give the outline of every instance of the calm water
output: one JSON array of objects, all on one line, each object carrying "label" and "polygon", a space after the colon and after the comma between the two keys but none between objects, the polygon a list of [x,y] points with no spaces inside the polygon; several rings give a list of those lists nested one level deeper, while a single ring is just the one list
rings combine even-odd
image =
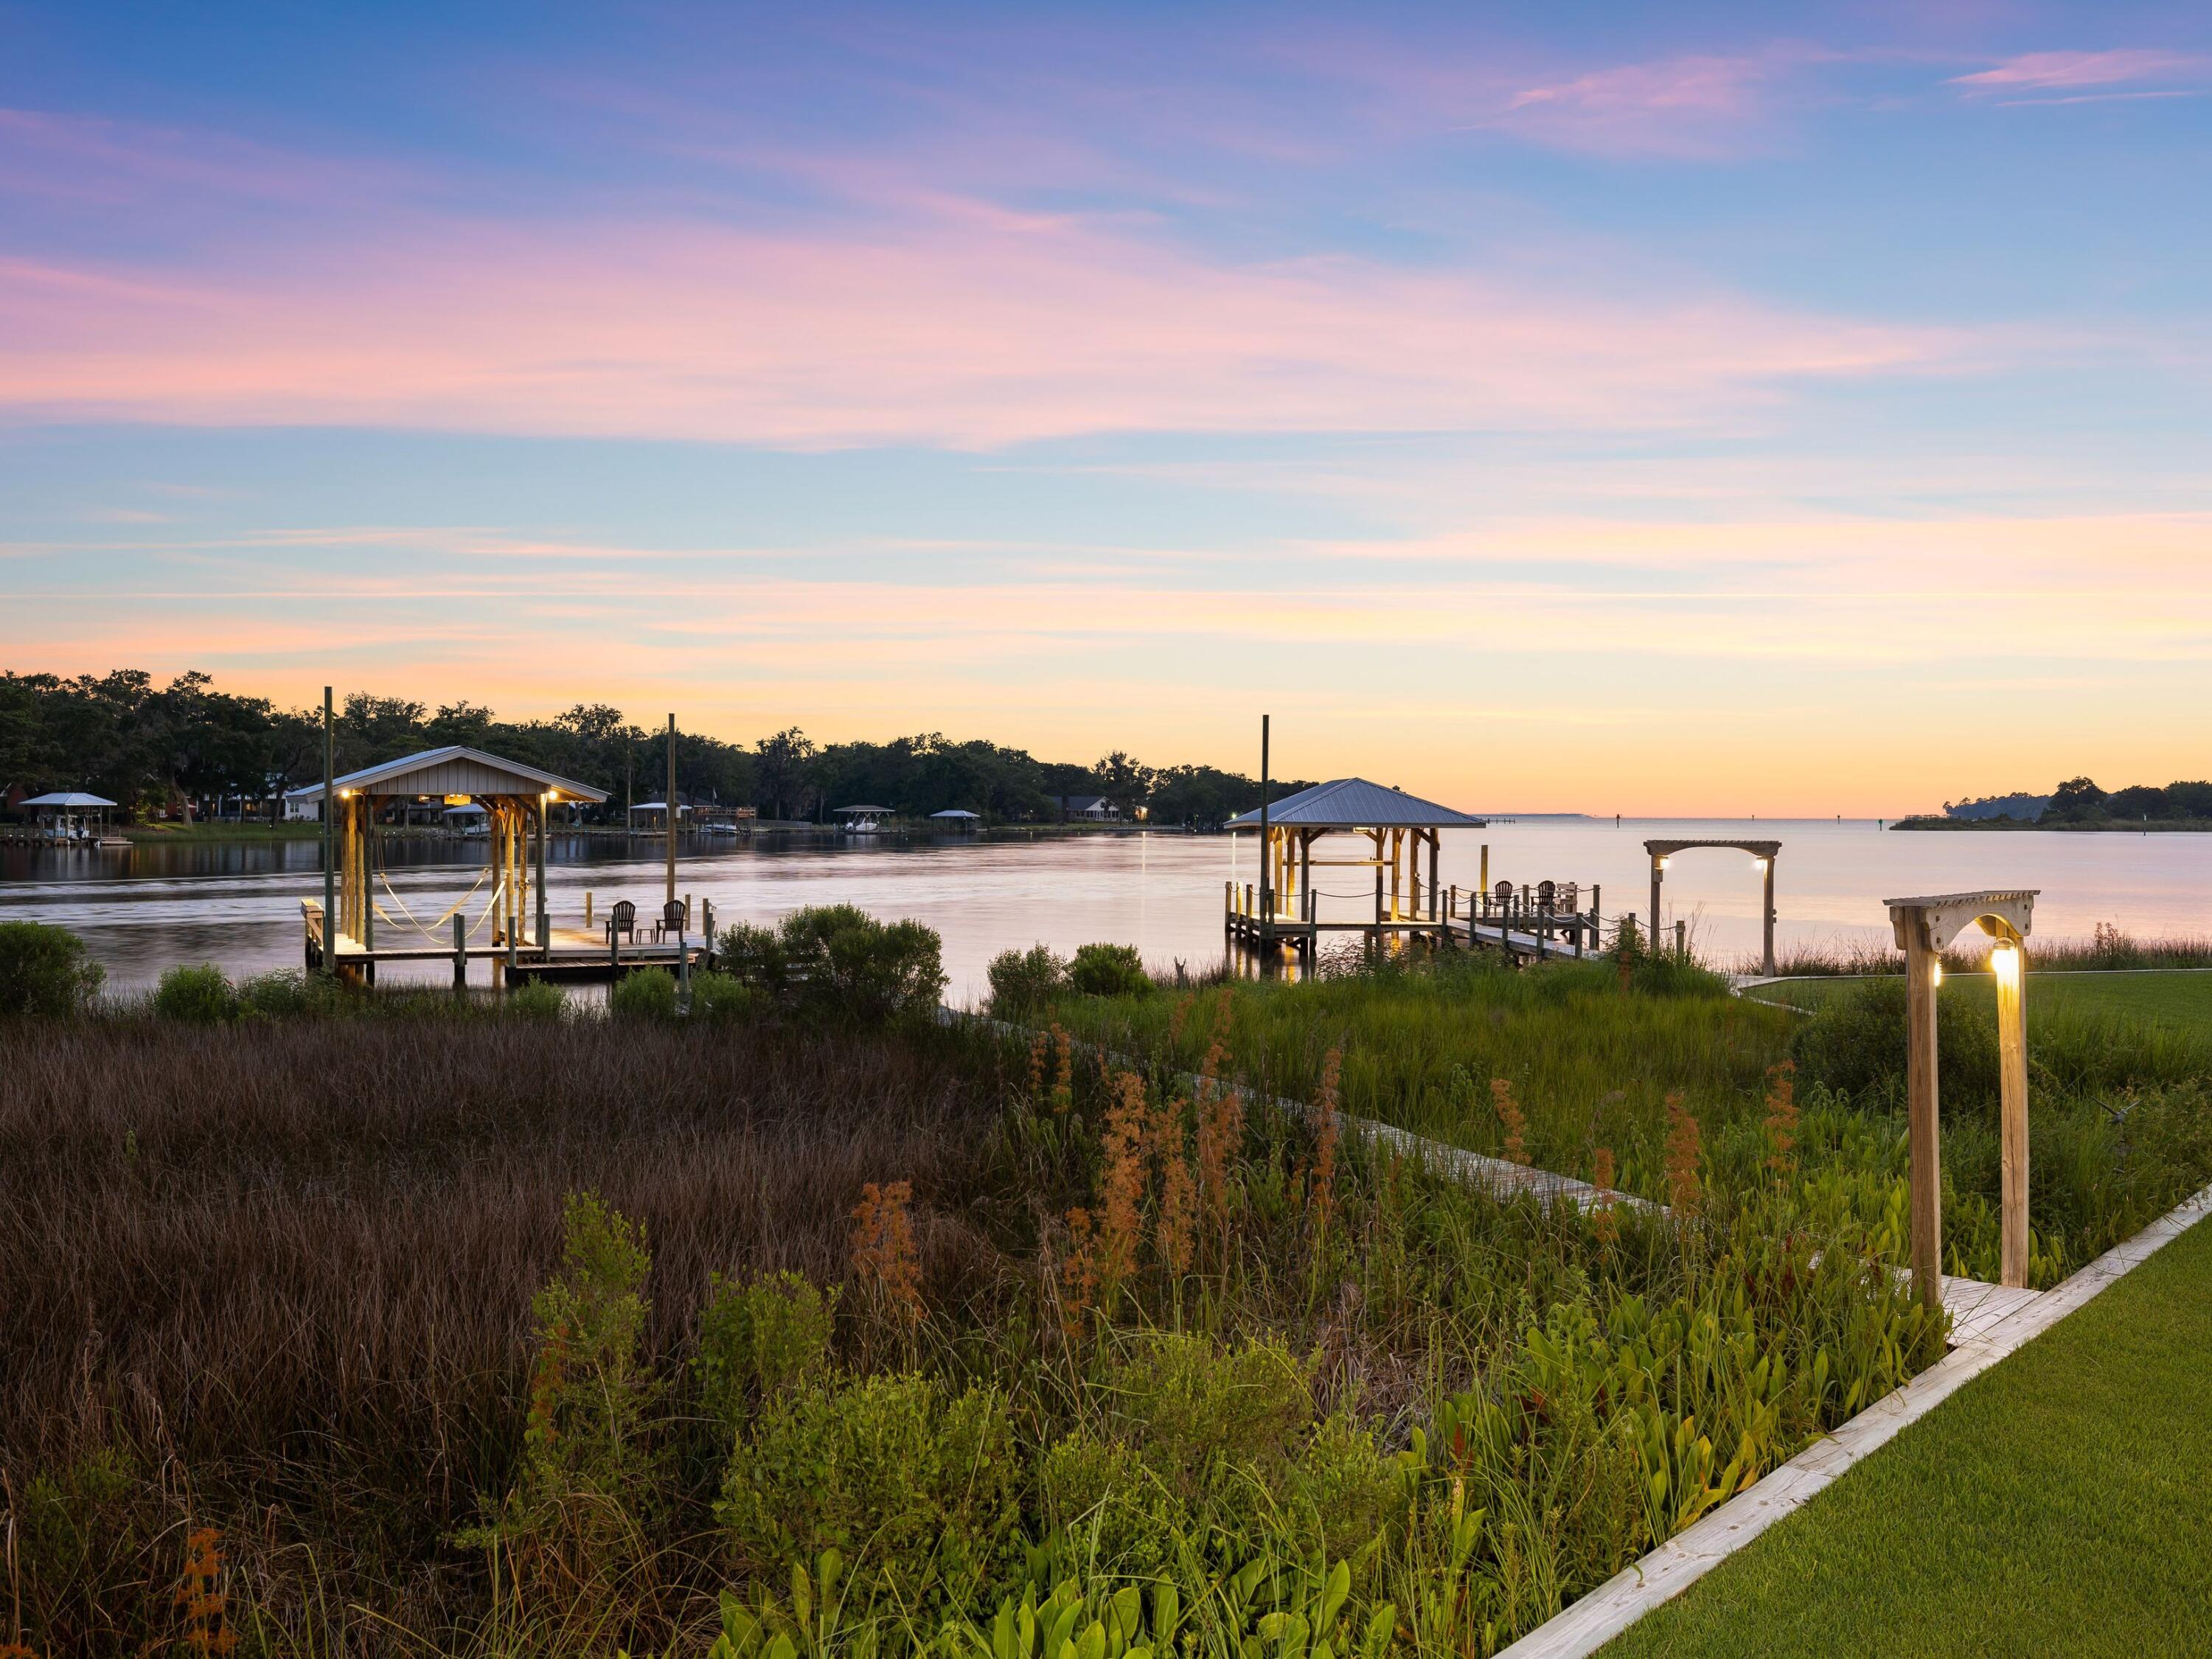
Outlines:
[{"label": "calm water", "polygon": [[[1648,907],[1644,837],[1748,836],[1782,840],[1777,884],[1780,945],[1887,939],[1883,896],[1987,887],[2039,887],[2039,935],[2084,936],[2103,921],[2143,937],[2212,933],[2212,836],[1893,833],[1864,821],[1530,820],[1444,836],[1443,879],[1472,887],[1486,842],[1492,879],[1598,882],[1607,915]],[[1219,903],[1233,855],[1228,838],[1132,833],[1038,840],[1017,836],[935,842],[810,841],[687,844],[679,856],[678,890],[713,900],[718,919],[769,920],[805,904],[846,901],[878,915],[915,917],[941,933],[952,1000],[970,1001],[982,992],[984,964],[1000,950],[1044,941],[1064,951],[1096,939],[1137,944],[1154,965],[1215,963],[1223,954]],[[253,845],[150,845],[118,852],[0,849],[0,917],[58,923],[85,938],[119,989],[145,985],[175,962],[212,961],[239,975],[301,962],[301,897],[320,895],[318,842]],[[1758,948],[1759,880],[1747,854],[1715,850],[1680,855],[1667,872],[1667,917],[1688,919],[1703,951],[1729,961]],[[548,882],[556,924],[579,925],[587,889],[599,908],[626,896],[648,914],[659,901],[664,872],[659,843],[578,840],[554,846]],[[416,915],[433,919],[466,891],[485,860],[482,842],[393,842],[388,853],[394,887]],[[1367,871],[1317,870],[1324,915],[1354,916],[1372,905]],[[1256,875],[1249,837],[1234,855],[1240,879]],[[432,982],[448,982],[449,969],[434,963],[415,970]]]}]

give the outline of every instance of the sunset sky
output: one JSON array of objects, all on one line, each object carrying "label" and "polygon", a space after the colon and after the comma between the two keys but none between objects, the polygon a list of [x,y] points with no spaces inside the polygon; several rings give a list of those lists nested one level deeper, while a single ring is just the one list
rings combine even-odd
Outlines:
[{"label": "sunset sky", "polygon": [[2212,8],[1978,4],[1439,7],[80,6],[0,6],[0,667],[210,671],[225,687],[305,704],[326,684],[532,715],[591,699],[744,741],[796,723],[820,740],[937,730],[1081,760],[1120,745],[1146,759],[1255,767],[1257,715],[1273,713],[1279,769],[1307,777],[1357,771],[1475,810],[1889,814],[2088,771],[2108,787],[2212,774]]}]

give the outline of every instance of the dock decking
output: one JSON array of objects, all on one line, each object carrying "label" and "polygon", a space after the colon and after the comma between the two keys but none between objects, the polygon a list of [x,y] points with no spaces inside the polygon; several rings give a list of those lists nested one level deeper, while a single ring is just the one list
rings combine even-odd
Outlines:
[{"label": "dock decking", "polygon": [[[658,941],[649,937],[611,939],[603,929],[549,927],[545,946],[519,938],[511,942],[442,944],[424,937],[419,931],[394,927],[395,943],[366,945],[349,933],[335,933],[329,966],[337,971],[362,973],[373,981],[377,963],[387,962],[453,963],[456,984],[464,982],[468,963],[491,963],[496,975],[518,982],[536,979],[571,982],[610,981],[645,967],[679,971],[710,969],[715,961],[710,933]],[[306,963],[311,971],[324,966],[320,905],[313,900],[303,900]]]}]

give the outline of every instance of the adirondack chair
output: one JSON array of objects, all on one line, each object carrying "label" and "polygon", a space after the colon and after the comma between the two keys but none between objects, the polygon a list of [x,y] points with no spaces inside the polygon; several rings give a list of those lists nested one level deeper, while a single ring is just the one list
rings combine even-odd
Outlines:
[{"label": "adirondack chair", "polygon": [[635,902],[625,899],[617,901],[611,907],[606,925],[610,939],[625,935],[634,943],[635,939],[635,926],[636,908]]},{"label": "adirondack chair", "polygon": [[683,901],[671,900],[665,902],[660,917],[655,927],[655,940],[664,940],[683,933],[687,923],[686,908]]},{"label": "adirondack chair", "polygon": [[1547,878],[1538,884],[1536,892],[1537,908],[1541,913],[1550,913],[1554,909],[1558,895],[1557,883]]}]

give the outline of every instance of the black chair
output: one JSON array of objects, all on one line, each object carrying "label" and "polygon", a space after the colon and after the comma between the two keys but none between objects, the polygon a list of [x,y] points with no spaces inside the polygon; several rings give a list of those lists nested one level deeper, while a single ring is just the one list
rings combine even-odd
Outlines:
[{"label": "black chair", "polygon": [[635,902],[628,900],[619,900],[611,907],[607,922],[608,935],[611,940],[618,936],[627,936],[635,944],[636,907]]},{"label": "black chair", "polygon": [[665,940],[672,935],[681,934],[687,924],[686,907],[682,901],[671,900],[665,902],[659,920],[655,927],[655,940]]},{"label": "black chair", "polygon": [[1536,891],[1537,908],[1543,913],[1549,913],[1554,910],[1558,890],[1556,884],[1553,880],[1546,879],[1538,884]]}]

